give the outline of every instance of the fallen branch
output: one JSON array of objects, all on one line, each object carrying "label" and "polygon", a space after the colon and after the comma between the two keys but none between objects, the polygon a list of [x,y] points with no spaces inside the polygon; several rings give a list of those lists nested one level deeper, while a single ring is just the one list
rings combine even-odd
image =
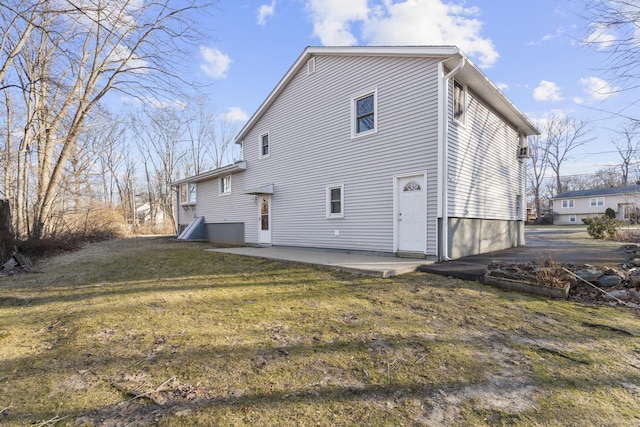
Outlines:
[{"label": "fallen branch", "polygon": [[177,378],[174,376],[169,378],[156,387],[143,393],[139,393],[134,390],[129,390],[113,382],[108,383],[119,391],[127,396],[132,396],[128,399],[125,401],[131,401],[137,399],[146,399],[155,404],[160,406],[160,403],[154,398],[150,395],[160,390],[164,386],[171,381],[175,380]]},{"label": "fallen branch", "polygon": [[42,421],[38,423],[36,423],[32,424],[38,427],[44,427],[53,426],[60,422],[61,421],[70,417],[72,415],[69,415],[62,417],[59,416],[60,411],[61,407],[61,404],[60,404],[57,411],[55,416],[51,419]]},{"label": "fallen branch", "polygon": [[11,403],[7,406],[1,409],[0,410],[0,414],[5,416],[9,414],[9,410],[13,405],[13,401],[11,401]]},{"label": "fallen branch", "polygon": [[626,303],[626,302],[621,300],[613,295],[607,292],[599,287],[584,279],[578,276],[574,273],[567,269],[563,267],[562,269],[566,272],[570,274],[575,278],[587,284],[601,292],[620,303],[624,305],[631,306],[631,305]]},{"label": "fallen branch", "polygon": [[158,391],[165,385],[171,381],[173,381],[177,378],[174,376],[169,378],[155,388],[144,393],[136,395],[131,399],[129,400],[133,400],[139,398],[147,398],[153,401],[154,403],[159,404],[156,400],[150,397],[149,395]]}]

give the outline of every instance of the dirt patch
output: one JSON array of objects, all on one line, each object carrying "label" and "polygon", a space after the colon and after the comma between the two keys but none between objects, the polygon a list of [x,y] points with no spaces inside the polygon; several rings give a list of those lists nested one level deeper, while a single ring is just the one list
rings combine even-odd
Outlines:
[{"label": "dirt patch", "polygon": [[[494,334],[481,339],[482,344],[489,347],[489,352],[481,357],[491,357],[493,363],[498,365],[497,369],[487,374],[486,379],[483,383],[467,386],[459,389],[447,390],[440,389],[422,402],[415,420],[426,425],[448,426],[457,425],[463,421],[460,417],[462,403],[469,402],[475,410],[483,410],[498,411],[515,414],[535,408],[535,394],[539,391],[535,386],[531,373],[531,365],[527,358],[521,353],[509,347],[504,341],[508,338],[501,334]],[[472,337],[469,342],[478,341],[480,337]]]}]

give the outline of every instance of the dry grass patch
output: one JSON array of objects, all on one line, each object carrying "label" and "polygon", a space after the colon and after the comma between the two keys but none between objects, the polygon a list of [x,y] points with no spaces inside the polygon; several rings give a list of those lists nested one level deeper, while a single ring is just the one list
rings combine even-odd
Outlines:
[{"label": "dry grass patch", "polygon": [[[0,278],[0,411],[0,423],[11,425],[312,425],[639,425],[637,406],[640,395],[640,328],[637,312],[625,309],[586,305],[503,292],[480,284],[417,273],[390,279],[363,277],[298,265],[203,251],[207,244],[177,242],[169,238],[138,238],[91,244],[81,251],[52,258],[37,266],[38,273]],[[614,325],[631,333],[627,334],[589,324]]]}]

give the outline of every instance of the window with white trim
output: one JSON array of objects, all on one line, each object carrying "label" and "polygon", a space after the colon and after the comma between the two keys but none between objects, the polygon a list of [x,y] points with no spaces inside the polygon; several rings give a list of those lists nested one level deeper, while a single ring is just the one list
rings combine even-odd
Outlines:
[{"label": "window with white trim", "polygon": [[453,98],[453,116],[455,120],[463,124],[466,122],[466,102],[467,94],[466,87],[454,79]]},{"label": "window with white trim", "polygon": [[604,197],[592,197],[594,198],[590,198],[590,203],[589,201],[590,207],[603,206],[604,206]]},{"label": "window with white trim", "polygon": [[569,220],[571,223],[575,223],[577,222],[577,218],[575,214],[571,214],[569,218]]},{"label": "window with white trim", "polygon": [[231,175],[227,175],[220,178],[221,187],[220,188],[220,194],[227,194],[231,193]]},{"label": "window with white trim", "polygon": [[332,185],[326,187],[326,218],[340,218],[344,217],[344,187],[343,183],[338,185]]},{"label": "window with white trim", "polygon": [[192,205],[196,203],[196,183],[186,183],[181,185],[181,205]]},{"label": "window with white trim", "polygon": [[265,158],[269,157],[270,153],[270,138],[269,133],[265,133],[260,136],[259,147],[259,158]]},{"label": "window with white trim", "polygon": [[573,200],[575,199],[569,199],[567,200],[562,200],[562,208],[574,208],[575,201]]},{"label": "window with white trim", "polygon": [[377,132],[377,90],[373,90],[361,94],[357,96],[352,97],[352,138]]}]

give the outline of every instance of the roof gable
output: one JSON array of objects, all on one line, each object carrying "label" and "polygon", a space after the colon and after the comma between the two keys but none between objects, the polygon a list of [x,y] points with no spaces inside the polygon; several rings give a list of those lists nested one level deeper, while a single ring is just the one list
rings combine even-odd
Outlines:
[{"label": "roof gable", "polygon": [[320,47],[307,47],[285,74],[258,109],[250,118],[240,131],[236,137],[236,143],[240,143],[258,121],[312,56],[401,56],[408,57],[441,58],[448,69],[452,69],[458,64],[460,59],[465,59],[465,65],[456,75],[461,79],[521,132],[525,135],[536,135],[540,133],[533,123],[521,112],[515,106],[456,46],[363,46],[335,47],[324,46]]}]

